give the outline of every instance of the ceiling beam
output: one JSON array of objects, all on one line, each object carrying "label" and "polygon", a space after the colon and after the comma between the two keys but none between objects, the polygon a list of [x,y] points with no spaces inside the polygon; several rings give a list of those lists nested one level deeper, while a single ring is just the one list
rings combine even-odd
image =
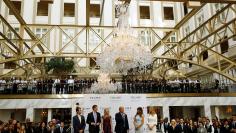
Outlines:
[{"label": "ceiling beam", "polygon": [[90,0],[86,0],[86,26],[89,26],[90,24]]},{"label": "ceiling beam", "polygon": [[[74,25],[68,24],[64,25],[64,24],[59,25],[49,24],[27,24],[27,26],[32,28],[35,27],[50,27],[54,26],[58,27],[58,26],[62,28],[83,28],[87,26],[85,25]],[[150,28],[156,31],[164,31],[168,32],[170,31],[174,31],[178,30],[173,27],[165,27],[149,26],[135,26],[131,27],[131,28],[139,30],[137,29],[145,29]],[[94,28],[109,29],[116,28],[116,26],[108,26],[100,25],[102,26],[96,25],[89,25],[89,27]]]},{"label": "ceiling beam", "polygon": [[2,36],[2,38],[6,40],[15,50],[11,49],[14,51],[16,50],[17,52],[15,53],[20,53],[20,49],[13,43],[1,32],[0,31],[0,36]]},{"label": "ceiling beam", "polygon": [[[23,39],[21,37],[15,30],[8,22],[9,21],[5,21],[7,20],[0,14],[0,18],[7,26],[14,34],[15,35],[16,35],[18,39],[22,41]],[[26,43],[24,40],[23,42],[26,48],[27,47],[29,50],[30,48]],[[30,51],[33,53],[31,54],[36,54],[32,51],[34,50]]]},{"label": "ceiling beam", "polygon": [[[37,38],[33,32],[31,31],[29,27],[28,28],[26,23],[20,14],[21,13],[17,10],[12,2],[13,1],[7,0],[3,0],[5,4],[6,4],[9,9],[10,10],[11,10],[14,15],[21,25],[24,26],[25,31],[27,32],[30,37],[34,40],[37,40]],[[42,53],[44,53],[44,49],[43,48],[41,45],[38,45],[38,47]]]},{"label": "ceiling beam", "polygon": [[[15,62],[11,62],[21,68],[25,71],[28,71],[26,69],[19,64]],[[10,58],[4,54],[1,55],[5,58]],[[26,61],[26,63],[27,63],[27,62]]]},{"label": "ceiling beam", "polygon": [[[0,53],[4,53],[4,47],[11,53],[15,56],[19,55],[18,54],[15,50],[10,47],[7,43],[3,42],[1,43],[0,44],[1,49]],[[2,52],[2,50],[3,50],[3,51]]]},{"label": "ceiling beam", "polygon": [[[205,6],[205,4],[202,4],[201,7],[195,8],[185,16],[184,17],[179,23],[178,22],[174,28],[175,29],[180,29],[181,25],[182,26],[188,21],[195,15],[196,15],[197,12],[201,9],[202,9],[203,6]],[[156,49],[157,51],[157,48],[161,46],[163,40],[165,42],[170,36],[176,32],[177,31],[172,31],[168,33],[162,38],[162,41],[160,41],[152,47],[151,51],[154,52]]]}]

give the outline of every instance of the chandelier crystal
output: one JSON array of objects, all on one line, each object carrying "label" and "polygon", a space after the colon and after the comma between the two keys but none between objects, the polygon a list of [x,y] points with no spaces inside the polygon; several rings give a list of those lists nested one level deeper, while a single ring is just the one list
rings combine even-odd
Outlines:
[{"label": "chandelier crystal", "polygon": [[100,66],[101,72],[109,73],[116,72],[124,74],[128,74],[126,72],[132,68],[144,68],[148,65],[152,63],[152,56],[151,52],[149,48],[144,46],[139,43],[139,40],[134,31],[130,26],[129,24],[128,5],[129,4],[119,4],[116,9],[118,13],[119,17],[117,25],[117,27],[115,31],[114,37],[108,47],[106,47],[104,51],[97,57],[97,64]]},{"label": "chandelier crystal", "polygon": [[93,83],[91,87],[91,92],[102,93],[107,93],[116,92],[120,87],[121,89],[121,85],[119,83],[115,83],[111,82],[111,80],[109,76],[109,74],[105,73],[100,73],[98,78],[97,81],[98,82]]}]

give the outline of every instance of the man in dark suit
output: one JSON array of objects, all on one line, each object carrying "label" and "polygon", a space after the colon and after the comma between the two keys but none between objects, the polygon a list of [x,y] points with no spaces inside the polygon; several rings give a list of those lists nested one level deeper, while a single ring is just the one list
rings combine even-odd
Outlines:
[{"label": "man in dark suit", "polygon": [[212,133],[213,129],[213,126],[210,124],[210,120],[208,119],[206,119],[206,124],[204,126],[207,130],[208,133]]},{"label": "man in dark suit", "polygon": [[164,117],[164,133],[168,133],[168,131],[170,124],[168,121],[168,120],[167,116],[165,119]]},{"label": "man in dark suit", "polygon": [[230,130],[230,126],[227,119],[225,119],[223,124],[222,124],[220,129],[220,133],[231,133]]},{"label": "man in dark suit", "polygon": [[129,129],[129,125],[128,121],[127,116],[124,112],[124,107],[119,107],[119,111],[120,112],[116,113],[115,118],[116,122],[115,131],[117,133],[127,133]]},{"label": "man in dark suit", "polygon": [[236,133],[236,115],[232,115],[232,120],[230,128],[231,130],[230,131],[234,133]]},{"label": "man in dark suit", "polygon": [[188,127],[184,124],[184,120],[182,119],[180,119],[180,122],[177,126],[178,130],[182,133],[188,133]]},{"label": "man in dark suit", "polygon": [[97,105],[93,105],[92,107],[93,111],[92,112],[88,114],[86,123],[89,124],[89,133],[99,133],[100,129],[101,117],[100,113],[96,112],[98,111],[98,109]]},{"label": "man in dark suit", "polygon": [[73,125],[74,133],[84,133],[85,125],[86,127],[85,119],[83,115],[81,115],[82,111],[80,107],[77,107],[76,109],[76,113],[78,113],[74,116],[73,117]]},{"label": "man in dark suit", "polygon": [[55,133],[66,133],[66,130],[64,126],[64,122],[61,122],[60,125],[61,126],[55,129]]},{"label": "man in dark suit", "polygon": [[52,93],[52,89],[54,81],[54,79],[53,81],[51,77],[48,81],[48,92],[46,93],[51,94]]},{"label": "man in dark suit", "polygon": [[157,127],[157,128],[159,132],[164,133],[164,121],[161,117],[160,122],[158,122]]},{"label": "man in dark suit", "polygon": [[179,126],[177,124],[175,119],[172,119],[171,122],[170,127],[169,125],[168,133],[181,133]]}]

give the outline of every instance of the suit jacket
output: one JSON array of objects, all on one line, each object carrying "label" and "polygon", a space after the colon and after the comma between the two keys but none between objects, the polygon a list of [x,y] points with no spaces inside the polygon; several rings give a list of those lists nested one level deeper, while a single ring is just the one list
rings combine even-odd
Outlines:
[{"label": "suit jacket", "polygon": [[157,128],[161,133],[165,133],[165,128],[164,123],[159,123],[157,124]]},{"label": "suit jacket", "polygon": [[46,127],[42,129],[41,127],[38,127],[35,132],[38,133],[48,133],[48,131]]},{"label": "suit jacket", "polygon": [[78,115],[75,115],[73,118],[73,125],[74,133],[79,133],[79,130],[84,130],[86,126],[85,119],[83,115],[81,115],[81,122],[79,119]]},{"label": "suit jacket", "polygon": [[220,133],[220,127],[214,127],[214,133]]},{"label": "suit jacket", "polygon": [[164,131],[165,133],[168,132],[169,126],[170,128],[170,123],[166,122],[166,124],[164,121]]},{"label": "suit jacket", "polygon": [[183,133],[181,132],[188,133],[188,127],[187,126],[183,124],[183,128],[180,124],[178,126],[177,124],[177,128],[181,131],[179,132]]},{"label": "suit jacket", "polygon": [[178,125],[174,128],[171,126],[169,126],[168,133],[181,133],[179,126]]},{"label": "suit jacket", "polygon": [[197,127],[193,126],[193,127],[188,126],[188,133],[197,133]]},{"label": "suit jacket", "polygon": [[[95,118],[94,120],[93,112],[92,112],[88,114],[86,123],[89,125],[89,132],[92,133],[99,133],[100,129],[100,125],[96,126],[90,124],[93,123],[95,123]],[[97,123],[101,123],[101,117],[100,113],[97,112]]]},{"label": "suit jacket", "polygon": [[230,126],[230,129],[236,129],[236,122],[234,125],[233,121]]},{"label": "suit jacket", "polygon": [[122,113],[116,113],[115,118],[116,122],[115,131],[117,133],[127,133],[127,130],[129,130],[129,124],[128,121],[126,113],[125,115],[125,121],[123,118],[121,114]]},{"label": "suit jacket", "polygon": [[62,130],[62,132],[61,131],[61,127],[59,127],[55,129],[55,133],[67,133],[66,132],[65,126]]},{"label": "suit jacket", "polygon": [[207,125],[209,126],[205,125],[204,127],[205,127],[208,133],[211,133],[212,131],[212,127],[213,129],[212,125]]},{"label": "suit jacket", "polygon": [[[25,131],[26,129],[26,133],[33,133],[34,131],[34,127],[33,129],[32,123],[28,122],[27,124],[26,122]],[[45,131],[45,133],[46,133],[46,132]]]},{"label": "suit jacket", "polygon": [[220,129],[220,133],[230,133],[230,126],[226,126],[222,125]]}]

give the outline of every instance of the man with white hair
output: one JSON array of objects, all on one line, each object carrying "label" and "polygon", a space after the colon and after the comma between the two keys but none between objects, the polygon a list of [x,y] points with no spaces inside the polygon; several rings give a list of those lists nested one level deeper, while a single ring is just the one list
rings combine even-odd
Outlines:
[{"label": "man with white hair", "polygon": [[120,108],[119,106],[119,111],[120,112],[116,113],[115,118],[116,123],[115,130],[116,133],[127,133],[129,129],[129,125],[127,116],[124,112],[124,108],[122,105]]}]

